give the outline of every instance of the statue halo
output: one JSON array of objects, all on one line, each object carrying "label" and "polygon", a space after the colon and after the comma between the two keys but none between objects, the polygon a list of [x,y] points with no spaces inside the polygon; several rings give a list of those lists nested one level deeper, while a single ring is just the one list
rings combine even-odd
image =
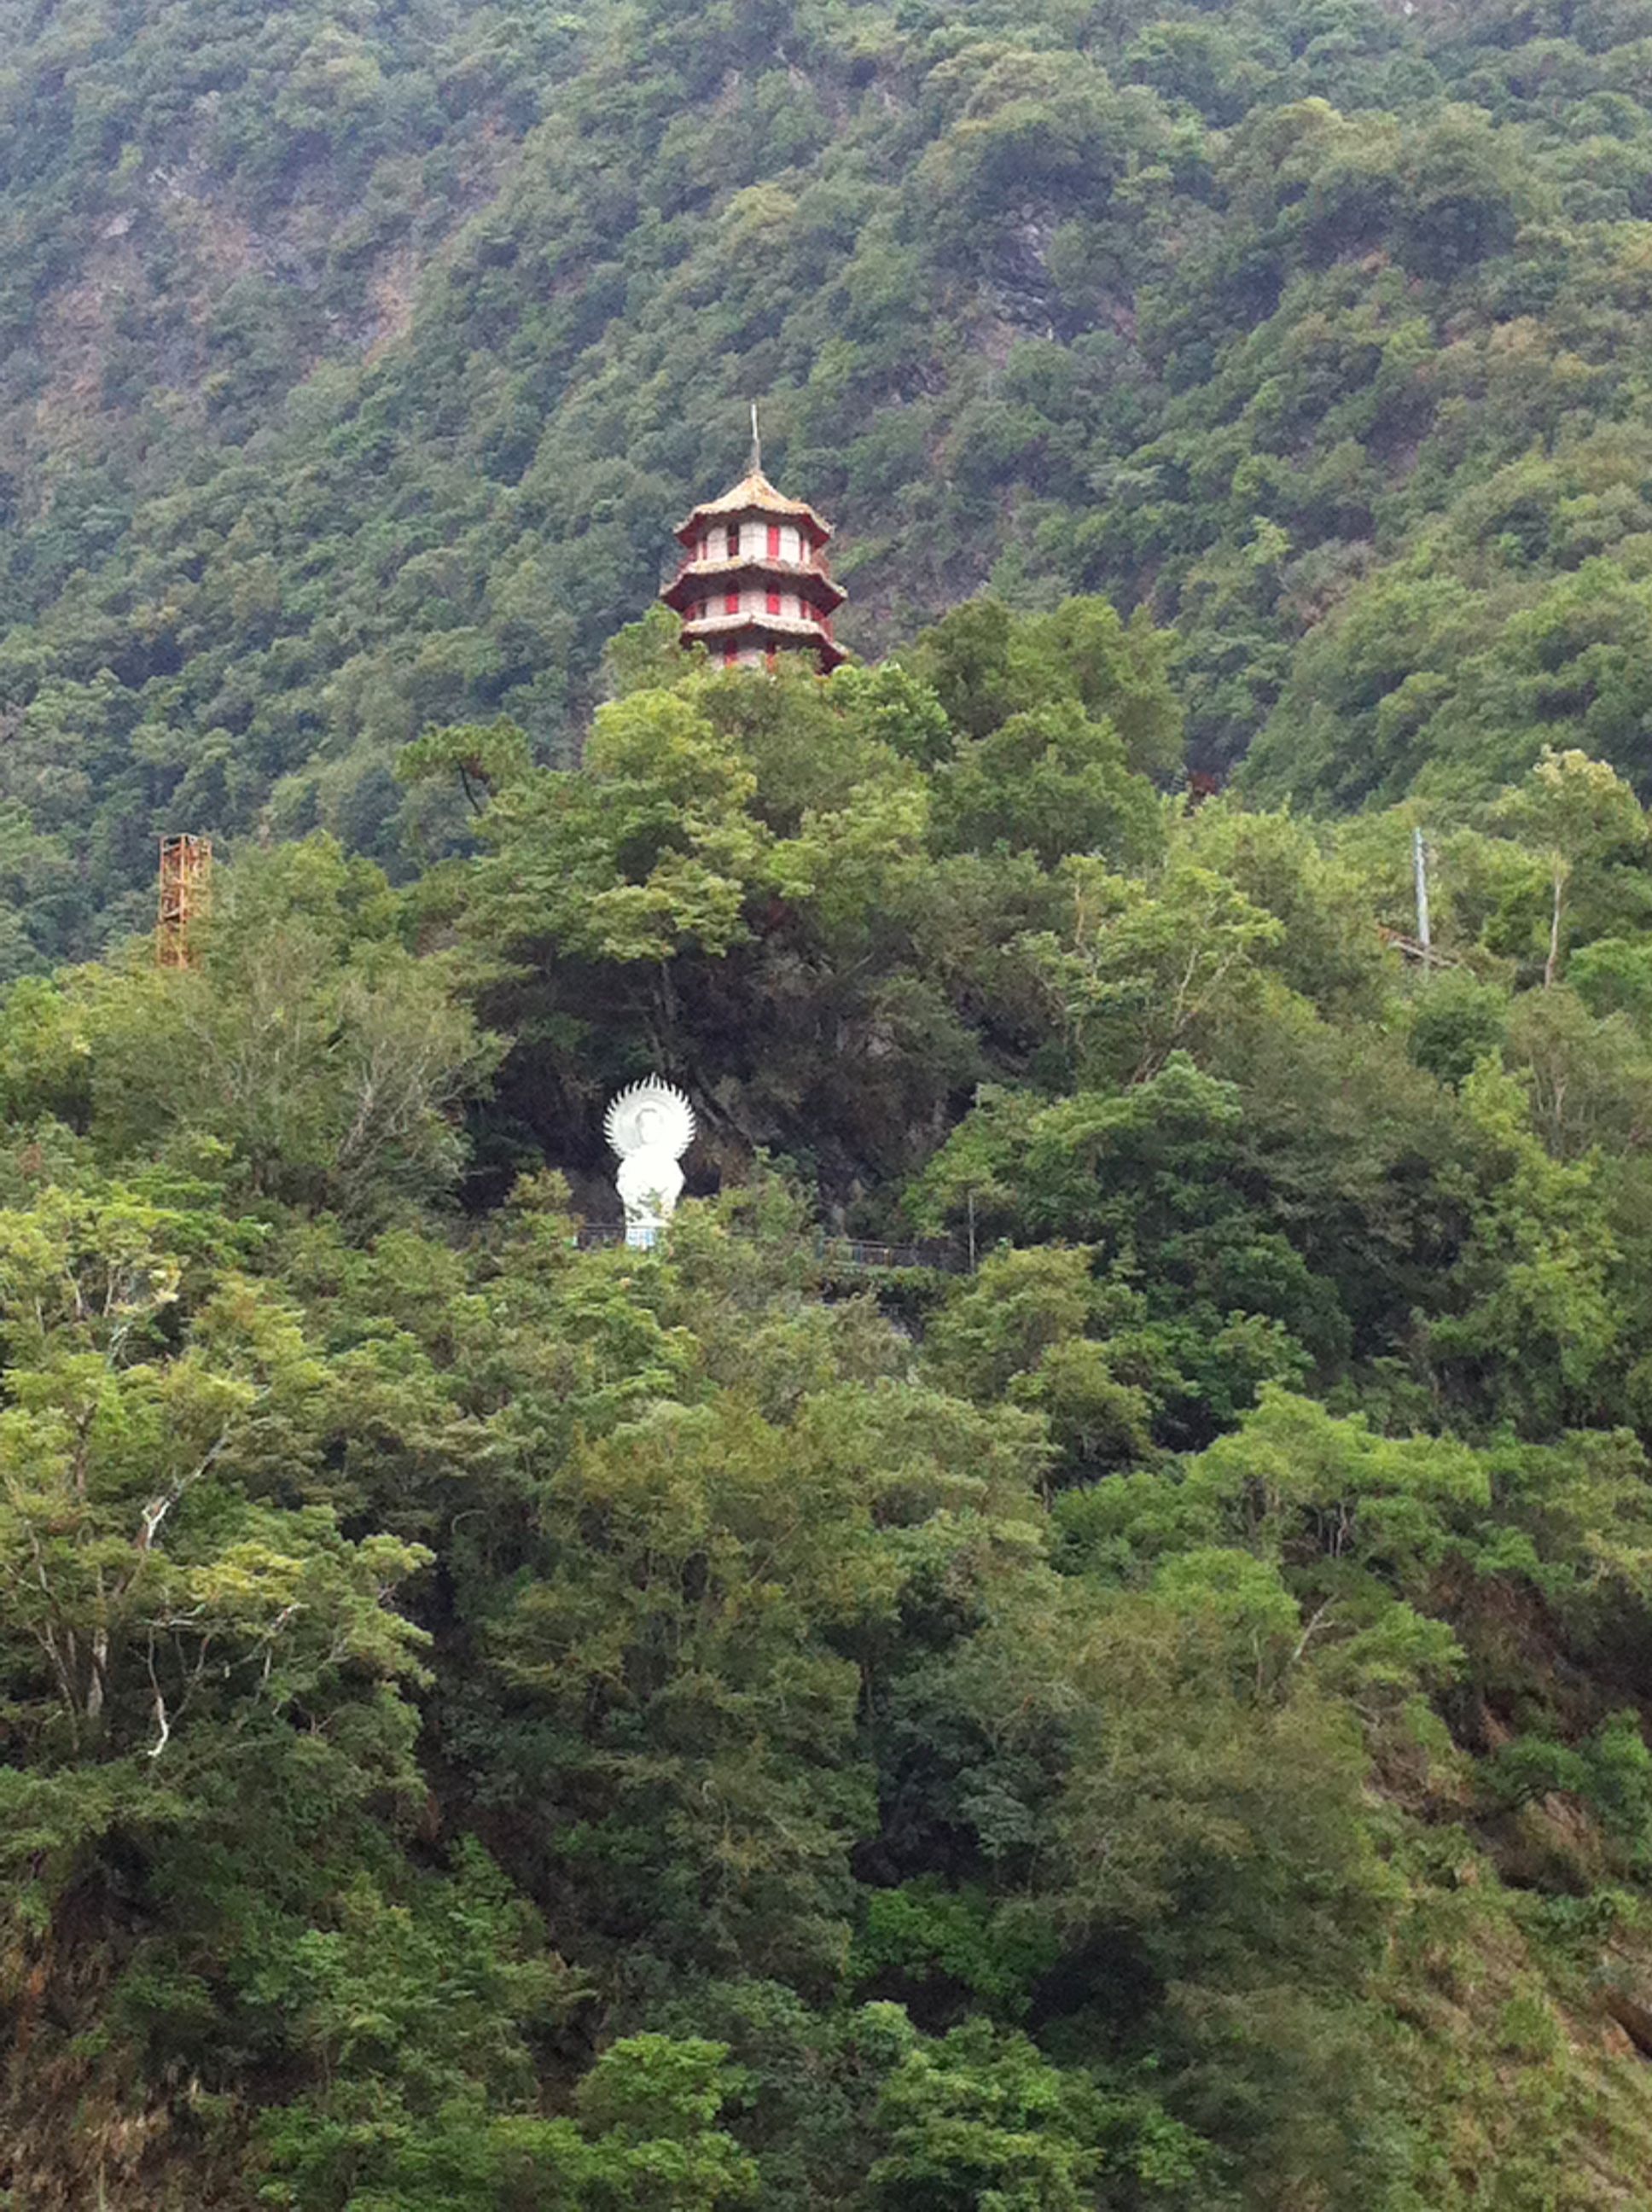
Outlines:
[{"label": "statue halo", "polygon": [[678,1089],[658,1078],[651,1078],[632,1084],[615,1096],[605,1110],[604,1132],[611,1150],[623,1160],[645,1149],[666,1152],[673,1159],[681,1156],[694,1139],[696,1120],[688,1099]]}]

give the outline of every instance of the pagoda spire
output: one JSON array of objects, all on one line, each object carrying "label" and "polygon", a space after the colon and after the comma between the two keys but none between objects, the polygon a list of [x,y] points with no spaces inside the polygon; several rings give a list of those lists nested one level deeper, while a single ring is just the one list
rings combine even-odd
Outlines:
[{"label": "pagoda spire", "polygon": [[823,673],[829,673],[847,656],[833,637],[834,617],[847,594],[830,575],[825,550],[832,529],[809,505],[780,494],[762,472],[758,407],[750,402],[752,444],[746,476],[721,497],[697,506],[676,532],[684,558],[659,597],[681,617],[683,644],[705,643],[714,660],[727,665],[773,666],[780,651],[812,651]]}]

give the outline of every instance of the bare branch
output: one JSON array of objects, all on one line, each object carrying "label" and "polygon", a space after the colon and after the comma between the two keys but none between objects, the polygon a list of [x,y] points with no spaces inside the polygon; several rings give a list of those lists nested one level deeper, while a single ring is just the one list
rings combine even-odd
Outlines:
[{"label": "bare branch", "polygon": [[146,1754],[151,1760],[158,1759],[164,1751],[170,1738],[171,1728],[164,1698],[155,1671],[154,1639],[151,1635],[147,1643],[147,1668],[153,1694],[153,1709],[157,1728],[157,1739]]}]

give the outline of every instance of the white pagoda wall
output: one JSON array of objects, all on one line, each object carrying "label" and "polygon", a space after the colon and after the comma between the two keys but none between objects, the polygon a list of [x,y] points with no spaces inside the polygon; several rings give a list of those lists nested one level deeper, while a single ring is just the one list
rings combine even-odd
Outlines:
[{"label": "white pagoda wall", "polygon": [[[698,559],[718,559],[728,557],[728,531],[732,527],[738,531],[738,553],[742,557],[766,557],[768,550],[769,524],[749,520],[737,526],[717,525],[699,539],[694,553]],[[799,563],[807,556],[799,526],[783,523],[779,529],[779,557]]]}]

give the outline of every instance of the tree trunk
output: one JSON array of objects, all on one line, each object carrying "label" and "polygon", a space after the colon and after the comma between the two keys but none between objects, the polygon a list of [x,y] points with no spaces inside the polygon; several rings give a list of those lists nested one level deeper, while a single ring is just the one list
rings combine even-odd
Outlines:
[{"label": "tree trunk", "polygon": [[1553,872],[1553,895],[1549,947],[1543,980],[1546,990],[1553,984],[1558,966],[1564,891],[1566,873],[1564,863],[1557,860]]}]

